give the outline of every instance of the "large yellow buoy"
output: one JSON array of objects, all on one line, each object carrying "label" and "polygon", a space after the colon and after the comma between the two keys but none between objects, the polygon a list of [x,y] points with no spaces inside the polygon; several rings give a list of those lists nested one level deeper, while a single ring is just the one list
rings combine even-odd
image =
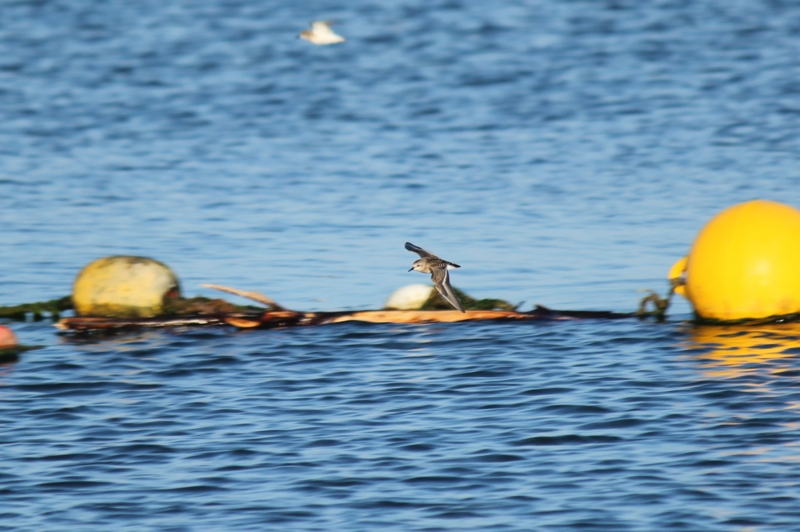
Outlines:
[{"label": "large yellow buoy", "polygon": [[179,296],[179,282],[177,277],[169,267],[158,261],[146,257],[124,256],[112,256],[96,260],[85,267],[78,275],[74,284],[72,297],[76,312],[81,315],[102,316],[127,318],[156,316],[162,312],[165,297]]},{"label": "large yellow buoy", "polygon": [[800,313],[800,211],[782,203],[763,200],[755,200],[733,206],[721,212],[705,225],[696,238],[688,256],[681,259],[670,269],[669,278],[676,287],[675,291],[689,299],[699,319],[723,321],[735,321],[783,316]]}]

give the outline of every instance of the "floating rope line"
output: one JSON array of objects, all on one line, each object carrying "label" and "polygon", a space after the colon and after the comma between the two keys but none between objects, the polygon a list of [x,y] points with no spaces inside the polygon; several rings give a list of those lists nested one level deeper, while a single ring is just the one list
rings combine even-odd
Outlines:
[{"label": "floating rope line", "polygon": [[[662,298],[659,294],[652,290],[645,290],[650,294],[641,299],[639,306],[636,312],[637,317],[641,319],[653,318],[659,322],[664,321],[674,293],[674,285],[670,290],[666,297]],[[648,305],[652,305],[652,310],[648,310]]]}]

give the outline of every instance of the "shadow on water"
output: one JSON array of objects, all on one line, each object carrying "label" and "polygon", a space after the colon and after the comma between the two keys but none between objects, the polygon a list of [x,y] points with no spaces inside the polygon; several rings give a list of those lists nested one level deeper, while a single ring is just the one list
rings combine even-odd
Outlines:
[{"label": "shadow on water", "polygon": [[12,347],[0,348],[0,374],[3,368],[8,368],[20,361],[20,355],[24,352],[41,348],[43,346],[31,345],[17,345]]},{"label": "shadow on water", "polygon": [[11,366],[19,361],[19,351],[12,349],[2,349],[0,352],[0,373],[2,373],[2,370],[7,368],[7,367]]}]

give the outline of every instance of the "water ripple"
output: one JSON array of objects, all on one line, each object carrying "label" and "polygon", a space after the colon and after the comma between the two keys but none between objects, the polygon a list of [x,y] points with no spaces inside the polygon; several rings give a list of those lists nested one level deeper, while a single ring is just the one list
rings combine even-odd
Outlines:
[{"label": "water ripple", "polygon": [[[5,305],[65,295],[80,267],[100,255],[149,254],[175,267],[189,296],[210,281],[263,291],[293,309],[376,308],[393,289],[413,281],[401,242],[417,239],[465,266],[453,281],[473,295],[570,308],[633,310],[641,287],[660,288],[666,267],[684,254],[696,231],[712,214],[732,203],[764,196],[798,204],[798,9],[789,2],[692,2],[504,2],[492,7],[456,0],[320,3],[312,13],[299,3],[208,0],[204,3],[21,1],[4,3],[0,40],[0,222],[3,228],[0,298]],[[0,476],[0,530],[694,530],[797,529],[800,487],[796,480],[799,330],[786,326],[745,329],[599,320],[524,324],[374,325],[352,323],[307,329],[252,331],[178,329],[81,338],[55,337],[45,323],[17,324],[22,340],[46,346],[0,364],[0,455],[9,466]],[[295,38],[309,18],[338,18],[347,44],[316,48]],[[676,316],[688,316],[688,306],[676,300]]]}]

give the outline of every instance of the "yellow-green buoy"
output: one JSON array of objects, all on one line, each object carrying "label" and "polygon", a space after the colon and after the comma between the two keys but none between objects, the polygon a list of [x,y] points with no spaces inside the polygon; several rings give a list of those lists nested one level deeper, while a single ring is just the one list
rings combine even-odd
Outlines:
[{"label": "yellow-green buoy", "polygon": [[696,238],[688,255],[673,265],[668,276],[676,287],[675,291],[689,299],[699,319],[718,321],[736,321],[784,316],[800,313],[800,211],[785,204],[764,200],[755,200],[733,206],[721,212],[705,225]]},{"label": "yellow-green buoy", "polygon": [[178,278],[170,268],[161,262],[146,257],[126,256],[112,256],[96,260],[83,268],[75,280],[72,297],[76,312],[81,315],[117,317],[127,318],[156,316],[162,312],[165,297],[179,296],[180,291]]}]

